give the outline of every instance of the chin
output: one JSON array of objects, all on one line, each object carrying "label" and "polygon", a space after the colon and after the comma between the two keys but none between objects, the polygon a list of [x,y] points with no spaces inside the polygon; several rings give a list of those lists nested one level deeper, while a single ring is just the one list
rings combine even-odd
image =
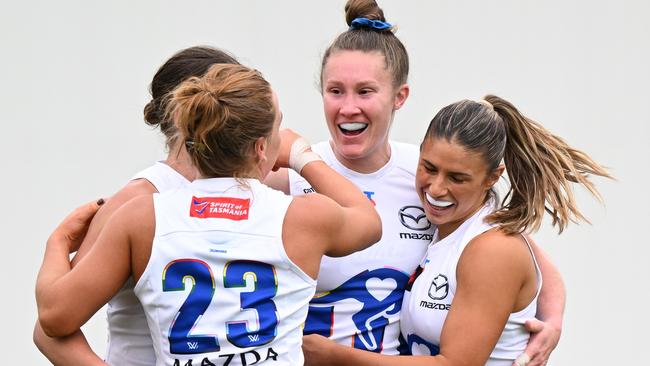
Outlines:
[{"label": "chin", "polygon": [[341,144],[337,146],[337,150],[336,148],[337,153],[343,157],[348,160],[354,160],[363,158],[367,155],[364,147],[360,145],[356,144]]}]

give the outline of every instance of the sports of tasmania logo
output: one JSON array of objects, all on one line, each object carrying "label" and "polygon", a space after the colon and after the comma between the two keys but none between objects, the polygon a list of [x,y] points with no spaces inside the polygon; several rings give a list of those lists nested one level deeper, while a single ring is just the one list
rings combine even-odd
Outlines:
[{"label": "sports of tasmania logo", "polygon": [[429,297],[434,300],[441,300],[447,297],[449,288],[448,279],[444,274],[438,274],[433,280],[429,289],[428,294]]},{"label": "sports of tasmania logo", "polygon": [[403,206],[398,212],[399,219],[402,225],[412,230],[422,231],[426,231],[431,227],[431,223],[427,219],[423,209],[418,206]]}]

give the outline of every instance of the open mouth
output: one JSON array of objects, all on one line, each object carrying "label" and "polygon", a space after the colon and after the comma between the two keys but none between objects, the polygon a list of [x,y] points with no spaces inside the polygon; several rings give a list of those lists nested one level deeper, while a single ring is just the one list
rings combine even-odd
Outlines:
[{"label": "open mouth", "polygon": [[360,134],[367,129],[368,125],[367,123],[357,122],[345,122],[347,123],[342,123],[338,125],[338,127],[342,134],[346,135],[347,136],[355,136]]},{"label": "open mouth", "polygon": [[437,200],[427,193],[425,193],[425,197],[428,203],[436,209],[441,210],[446,209],[451,207],[455,204],[454,203],[449,201]]}]

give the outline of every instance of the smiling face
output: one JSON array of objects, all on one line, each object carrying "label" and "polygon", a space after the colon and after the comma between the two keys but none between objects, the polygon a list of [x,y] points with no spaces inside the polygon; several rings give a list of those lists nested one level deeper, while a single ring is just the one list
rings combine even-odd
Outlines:
[{"label": "smiling face", "polygon": [[384,58],[379,52],[369,52],[342,50],[331,55],[323,69],[322,90],[325,115],[332,140],[334,153],[339,161],[349,168],[362,173],[374,172],[386,164],[390,156],[390,148],[388,142],[389,131],[394,112],[402,106],[408,95],[409,90],[406,84],[396,89],[393,84],[393,79],[385,64]]},{"label": "smiling face", "polygon": [[429,138],[423,143],[416,173],[416,188],[425,210],[426,215],[430,222],[438,226],[439,238],[443,238],[451,233],[483,206],[490,189],[505,169],[501,166],[490,172],[484,158],[480,153],[469,151],[459,144],[438,138]]}]

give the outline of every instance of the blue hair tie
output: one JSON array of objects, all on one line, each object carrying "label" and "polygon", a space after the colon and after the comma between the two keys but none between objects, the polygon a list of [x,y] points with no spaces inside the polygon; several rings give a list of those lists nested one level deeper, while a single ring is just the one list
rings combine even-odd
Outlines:
[{"label": "blue hair tie", "polygon": [[379,20],[373,20],[365,18],[360,17],[354,19],[351,23],[350,30],[354,30],[364,28],[368,28],[378,30],[386,30],[391,28],[393,24]]}]

